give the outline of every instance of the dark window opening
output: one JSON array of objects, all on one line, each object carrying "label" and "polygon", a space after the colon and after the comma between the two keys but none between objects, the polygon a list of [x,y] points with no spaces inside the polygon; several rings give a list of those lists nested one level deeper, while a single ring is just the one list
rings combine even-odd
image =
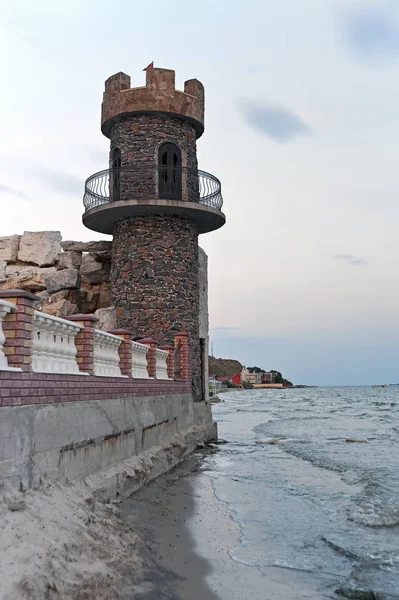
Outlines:
[{"label": "dark window opening", "polygon": [[159,149],[158,160],[159,194],[159,198],[165,199],[182,200],[182,178],[181,155],[180,149],[173,143],[168,142],[161,145]]},{"label": "dark window opening", "polygon": [[121,152],[119,148],[115,148],[113,152],[112,165],[112,197],[113,201],[120,201],[120,183],[121,161]]}]

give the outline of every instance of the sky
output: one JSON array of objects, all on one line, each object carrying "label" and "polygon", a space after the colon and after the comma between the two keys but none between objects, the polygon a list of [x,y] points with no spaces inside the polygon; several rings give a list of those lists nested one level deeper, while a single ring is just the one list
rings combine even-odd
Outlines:
[{"label": "sky", "polygon": [[221,230],[201,236],[200,243],[209,256],[209,297],[211,336],[215,356],[239,359],[243,364],[278,370],[296,383],[314,385],[342,385],[399,382],[399,179],[397,146],[399,138],[399,3],[393,0],[226,0],[115,1],[46,0],[7,2],[0,0],[1,126],[0,163],[0,236],[38,230],[61,230],[64,239],[91,240],[105,237],[85,229],[81,223],[84,182],[90,174],[108,167],[108,141],[100,132],[100,108],[105,78],[121,70],[132,77],[132,87],[145,84],[142,69],[153,60],[156,67],[175,68],[177,88],[182,89],[185,79],[198,78],[206,89],[206,131],[198,143],[199,166],[221,179],[227,223]]}]

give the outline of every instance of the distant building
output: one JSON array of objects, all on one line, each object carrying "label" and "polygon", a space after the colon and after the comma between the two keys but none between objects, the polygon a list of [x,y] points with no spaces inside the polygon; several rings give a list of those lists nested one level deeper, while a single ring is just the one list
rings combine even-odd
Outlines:
[{"label": "distant building", "polygon": [[240,379],[242,384],[251,382],[250,381],[250,373],[247,368],[243,368],[240,375]]},{"label": "distant building", "polygon": [[266,384],[270,384],[275,383],[276,371],[262,372],[253,372],[247,368],[243,368],[240,375],[241,379],[241,384],[247,383],[253,385]]},{"label": "distant building", "polygon": [[232,376],[219,376],[215,378],[220,382],[227,383],[232,382]]},{"label": "distant building", "polygon": [[232,381],[235,385],[240,386],[241,384],[241,373],[237,373],[233,375],[232,380]]},{"label": "distant building", "polygon": [[208,376],[208,382],[209,396],[212,397],[216,396],[219,392],[224,391],[226,388],[225,382],[219,381],[216,377],[212,376]]},{"label": "distant building", "polygon": [[275,371],[271,371],[269,372],[264,372],[263,374],[262,383],[274,383],[275,381],[275,375],[276,375]]},{"label": "distant building", "polygon": [[262,382],[263,373],[261,372],[259,373],[250,373],[249,376],[249,383],[253,385],[259,384],[263,383]]}]

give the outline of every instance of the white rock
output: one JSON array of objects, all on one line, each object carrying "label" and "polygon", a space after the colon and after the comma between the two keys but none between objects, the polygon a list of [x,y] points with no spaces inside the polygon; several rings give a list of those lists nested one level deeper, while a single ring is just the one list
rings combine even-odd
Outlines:
[{"label": "white rock", "polygon": [[24,263],[13,265],[7,265],[5,270],[6,272],[6,277],[12,277],[20,275],[39,274],[44,276],[48,274],[56,271],[55,267],[46,267],[42,268]]},{"label": "white rock", "polygon": [[18,260],[36,264],[40,266],[46,266],[53,265],[56,261],[58,255],[61,251],[61,243],[62,237],[60,231],[46,231],[42,232],[24,232],[19,244]]},{"label": "white rock", "polygon": [[44,278],[48,293],[52,294],[62,290],[78,289],[81,283],[79,271],[76,269],[63,269],[65,270],[57,271]]},{"label": "white rock", "polygon": [[77,306],[66,299],[55,302],[48,304],[44,303],[41,311],[54,316],[65,317],[77,313]]},{"label": "white rock", "polygon": [[14,236],[0,237],[0,260],[4,260],[8,262],[15,262],[17,259],[19,247],[20,240],[21,236],[17,235],[12,235]]},{"label": "white rock", "polygon": [[57,260],[57,266],[58,270],[69,269],[69,268],[78,269],[80,268],[82,260],[82,253],[75,251],[67,251],[59,254]]},{"label": "white rock", "polygon": [[28,270],[33,271],[34,267],[30,266],[25,263],[19,263],[21,264],[13,265],[7,265],[5,271],[6,277],[12,277],[18,275],[22,272]]},{"label": "white rock", "polygon": [[109,280],[110,272],[110,265],[97,260],[97,258],[91,254],[84,254],[82,257],[82,263],[80,271],[83,280],[92,284],[99,284]]},{"label": "white rock", "polygon": [[42,291],[46,289],[45,277],[49,276],[51,273],[55,273],[56,269],[53,267],[43,269],[25,266],[25,268],[13,273],[9,275],[8,270],[12,267],[6,267],[6,279],[0,282],[0,289],[21,289],[25,291],[35,292]]},{"label": "white rock", "polygon": [[92,252],[111,251],[112,242],[107,240],[99,241],[82,242],[70,241],[66,241],[62,242],[62,247],[64,251]]},{"label": "white rock", "polygon": [[56,271],[56,267],[48,267],[40,268],[32,265],[28,265],[25,263],[21,263],[16,265],[7,265],[5,270],[7,278],[15,277],[19,275],[24,276],[29,276],[40,275],[44,277],[46,275],[52,273]]},{"label": "white rock", "polygon": [[99,309],[95,311],[94,316],[98,318],[98,323],[96,324],[96,328],[104,331],[108,331],[114,329],[116,329],[117,325],[115,308],[112,307],[105,308]]},{"label": "white rock", "polygon": [[0,279],[5,279],[6,275],[6,270],[7,262],[4,260],[0,260]]}]

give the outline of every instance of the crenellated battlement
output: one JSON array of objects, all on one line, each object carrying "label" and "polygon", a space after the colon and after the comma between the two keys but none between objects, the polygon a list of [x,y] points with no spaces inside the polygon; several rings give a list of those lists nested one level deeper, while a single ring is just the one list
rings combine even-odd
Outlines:
[{"label": "crenellated battlement", "polygon": [[192,124],[196,131],[197,138],[201,136],[204,130],[204,88],[201,82],[195,79],[186,81],[184,85],[184,91],[176,90],[175,85],[175,70],[156,68],[147,68],[146,73],[146,86],[131,88],[131,79],[127,74],[120,72],[108,78],[105,83],[105,90],[103,95],[101,129],[105,136],[109,137],[115,119],[121,116],[148,113],[167,114],[175,116]]}]

